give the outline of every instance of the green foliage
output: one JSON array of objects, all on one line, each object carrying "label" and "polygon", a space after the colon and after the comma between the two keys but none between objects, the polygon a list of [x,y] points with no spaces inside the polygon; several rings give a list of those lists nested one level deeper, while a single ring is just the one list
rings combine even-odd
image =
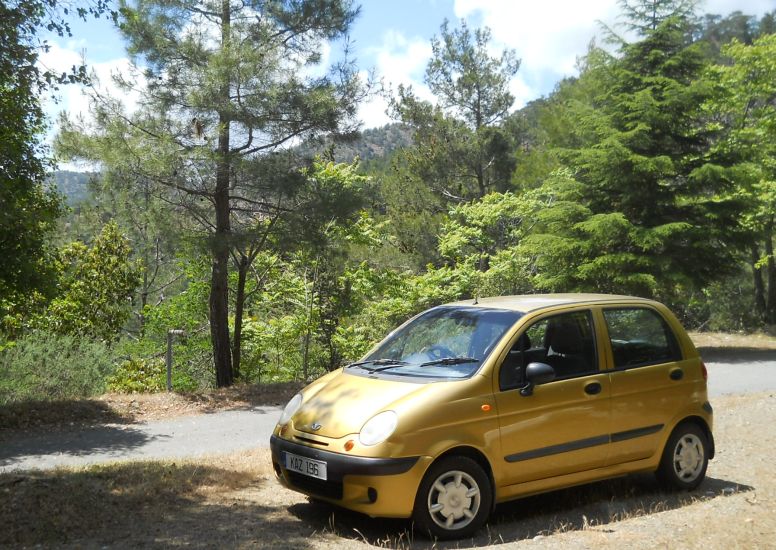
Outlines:
[{"label": "green foliage", "polygon": [[[315,229],[322,215],[306,207],[300,195],[312,179],[301,168],[308,164],[288,142],[354,130],[356,105],[362,87],[351,63],[346,58],[324,74],[313,76],[308,69],[320,62],[323,43],[343,37],[358,11],[349,0],[309,0],[290,2],[241,3],[223,2],[206,7],[187,1],[152,1],[120,2],[121,29],[137,74],[142,73],[147,91],[139,109],[128,117],[119,102],[97,96],[92,103],[97,129],[64,120],[60,148],[66,154],[99,161],[108,171],[164,187],[164,200],[180,207],[198,228],[201,241],[213,259],[208,309],[217,385],[228,386],[234,381],[233,361],[239,367],[239,353],[235,355],[231,337],[239,343],[240,334],[229,334],[230,311],[241,317],[244,306],[244,282],[237,285],[234,309],[230,310],[229,283],[230,260],[236,266],[243,282],[257,254],[281,244],[296,245],[292,231],[284,231],[295,221],[303,221],[296,229]],[[126,91],[137,85],[136,80],[127,77],[119,83]],[[313,203],[325,209],[329,199]]]},{"label": "green foliage", "polygon": [[[107,379],[107,391],[122,393],[152,393],[166,390],[166,366],[164,358],[133,358],[120,363],[113,373]],[[202,388],[201,384],[192,378],[189,373],[180,368],[173,368],[172,375],[172,386],[175,391],[184,392],[196,391]]]},{"label": "green foliage", "polygon": [[672,18],[687,18],[693,15],[699,0],[617,0],[626,21],[627,29],[639,32],[642,36],[654,31],[662,24]]},{"label": "green foliage", "polygon": [[737,200],[741,206],[738,216],[738,228],[744,236],[744,248],[748,254],[754,280],[754,311],[767,323],[776,323],[776,265],[773,242],[776,219],[776,111],[773,100],[776,95],[776,35],[770,34],[761,37],[748,46],[736,41],[723,48],[722,52],[732,63],[714,66],[707,71],[706,78],[713,93],[704,105],[709,117],[708,127],[717,133],[717,141],[709,152],[710,161],[708,170],[697,174],[698,179],[708,178],[710,173],[731,183],[718,200]]},{"label": "green foliage", "polygon": [[[559,256],[570,261],[568,272],[547,277],[551,287],[627,293],[655,296],[672,302],[690,289],[699,289],[730,271],[734,263],[731,251],[725,244],[735,226],[732,201],[721,201],[719,193],[727,183],[717,179],[701,181],[690,176],[704,163],[698,154],[708,145],[709,133],[700,130],[702,117],[697,108],[710,94],[701,77],[705,63],[700,45],[688,42],[688,22],[671,16],[645,32],[643,40],[622,46],[620,57],[598,54],[590,56],[580,80],[590,90],[569,106],[567,115],[578,136],[558,152],[567,164],[575,169],[573,177],[578,181],[578,201],[588,210],[557,231],[542,232],[543,238],[534,241],[534,254],[539,252],[535,244],[541,244],[553,257],[552,246],[559,246]],[[551,269],[552,259],[543,264]]]},{"label": "green foliage", "polygon": [[50,266],[52,251],[47,240],[62,209],[61,198],[45,186],[45,172],[48,166],[40,140],[44,127],[43,115],[37,95],[45,85],[45,79],[36,65],[35,30],[45,16],[44,2],[5,2],[0,5],[0,41],[3,45],[0,54],[0,162],[0,255],[0,317],[16,314],[25,308],[25,294],[36,292],[48,293],[52,290],[54,274]]},{"label": "green foliage", "polygon": [[129,301],[139,281],[139,268],[130,258],[131,252],[128,242],[114,223],[107,223],[90,246],[75,241],[61,252],[58,264],[60,294],[52,300],[41,322],[61,333],[76,334],[108,341],[116,338],[119,331],[128,319],[130,314]]},{"label": "green foliage", "polygon": [[[0,214],[5,234],[30,232],[24,246],[40,253],[0,266],[0,312],[7,337],[25,333],[32,318],[60,332],[110,340],[122,329],[137,337],[116,342],[114,353],[123,359],[108,381],[114,391],[159,391],[165,387],[164,351],[168,329],[185,330],[174,344],[173,384],[178,391],[210,386],[214,367],[226,385],[230,359],[246,382],[309,379],[358,358],[397,325],[430,306],[483,296],[538,292],[600,291],[654,296],[672,304],[688,324],[716,329],[745,329],[776,320],[776,268],[773,235],[776,200],[775,45],[767,17],[759,22],[747,16],[693,18],[693,2],[681,0],[622,0],[623,15],[638,39],[610,51],[592,45],[580,62],[580,77],[564,79],[553,93],[513,113],[509,85],[520,64],[510,49],[493,56],[488,29],[441,26],[425,76],[435,102],[421,101],[410,89],[400,88],[392,107],[402,123],[388,128],[386,140],[348,151],[338,137],[314,138],[348,129],[360,89],[346,62],[342,74],[309,79],[301,68],[320,59],[320,41],[342,35],[356,13],[349,1],[315,0],[262,4],[258,9],[226,2],[205,17],[192,2],[124,2],[123,27],[133,57],[141,60],[150,88],[137,113],[125,114],[119,101],[94,98],[95,129],[67,121],[58,142],[62,153],[101,162],[106,171],[91,184],[93,208],[75,211],[68,240],[84,240],[63,247],[58,261],[51,261],[46,240],[57,206],[37,175],[15,180],[8,197],[34,214],[20,221],[14,213]],[[306,159],[323,142],[329,159],[358,150],[371,164],[358,166]],[[30,103],[26,129],[15,136],[34,149],[40,120]],[[23,85],[0,88],[10,117]],[[0,353],[14,353],[19,346],[8,340]],[[59,270],[58,293],[50,294],[52,277]],[[409,144],[390,159],[380,153]],[[283,146],[297,139],[307,143],[302,149]]]},{"label": "green foliage", "polygon": [[34,331],[17,340],[13,345],[0,350],[0,404],[31,400],[49,400],[70,399],[93,396],[102,393],[106,386],[106,379],[114,369],[114,356],[110,347],[103,342],[79,336],[58,334],[48,331]]},{"label": "green foliage", "polygon": [[107,380],[107,391],[122,393],[146,393],[163,391],[166,387],[166,370],[164,359],[130,359],[121,363]]}]

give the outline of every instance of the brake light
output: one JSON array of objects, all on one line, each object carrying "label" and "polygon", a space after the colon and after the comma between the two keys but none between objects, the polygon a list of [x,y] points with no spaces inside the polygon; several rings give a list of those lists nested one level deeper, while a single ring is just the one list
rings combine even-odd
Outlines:
[{"label": "brake light", "polygon": [[701,363],[702,374],[704,381],[707,381],[708,379],[708,372],[704,362],[702,360]]}]

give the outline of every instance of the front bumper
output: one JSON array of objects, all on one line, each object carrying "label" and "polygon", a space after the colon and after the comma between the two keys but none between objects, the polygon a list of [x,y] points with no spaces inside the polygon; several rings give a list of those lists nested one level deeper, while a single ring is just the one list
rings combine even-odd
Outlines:
[{"label": "front bumper", "polygon": [[[288,488],[376,517],[409,517],[412,513],[416,493],[424,472],[432,460],[428,457],[376,458],[345,455],[295,443],[272,434],[270,441],[273,467],[280,482]],[[284,456],[286,452],[327,463],[327,477],[325,481],[286,470]]]}]

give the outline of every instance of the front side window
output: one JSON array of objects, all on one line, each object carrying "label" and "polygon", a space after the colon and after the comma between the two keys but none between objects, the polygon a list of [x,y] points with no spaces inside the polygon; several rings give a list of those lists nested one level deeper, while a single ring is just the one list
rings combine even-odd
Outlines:
[{"label": "front side window", "polygon": [[598,371],[591,311],[577,311],[544,318],[527,327],[515,342],[500,370],[499,376],[500,390],[506,390],[522,386],[524,381],[523,375],[528,364],[532,362],[548,363],[555,371],[557,379],[565,379],[594,373]]},{"label": "front side window", "polygon": [[608,329],[615,364],[615,368],[627,368],[665,363],[680,360],[681,354],[675,337],[669,326],[655,310],[644,308],[624,308],[620,309],[604,309],[604,315]]},{"label": "front side window", "polygon": [[491,308],[455,306],[441,306],[428,311],[388,337],[377,349],[362,361],[351,366],[371,373],[378,372],[399,376],[442,378],[466,378],[476,372],[482,363],[505,334],[522,316],[521,312]]}]

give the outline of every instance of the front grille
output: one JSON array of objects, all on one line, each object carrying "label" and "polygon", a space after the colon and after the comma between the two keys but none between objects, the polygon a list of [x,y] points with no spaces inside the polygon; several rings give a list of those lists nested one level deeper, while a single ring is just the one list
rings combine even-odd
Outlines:
[{"label": "front grille", "polygon": [[296,435],[295,434],[294,439],[295,439],[302,442],[317,445],[323,446],[327,446],[330,444],[325,442],[324,442],[304,437]]},{"label": "front grille", "polygon": [[290,484],[312,495],[330,499],[341,500],[343,495],[343,484],[340,482],[327,481],[300,474],[289,470],[285,470],[286,478]]}]

